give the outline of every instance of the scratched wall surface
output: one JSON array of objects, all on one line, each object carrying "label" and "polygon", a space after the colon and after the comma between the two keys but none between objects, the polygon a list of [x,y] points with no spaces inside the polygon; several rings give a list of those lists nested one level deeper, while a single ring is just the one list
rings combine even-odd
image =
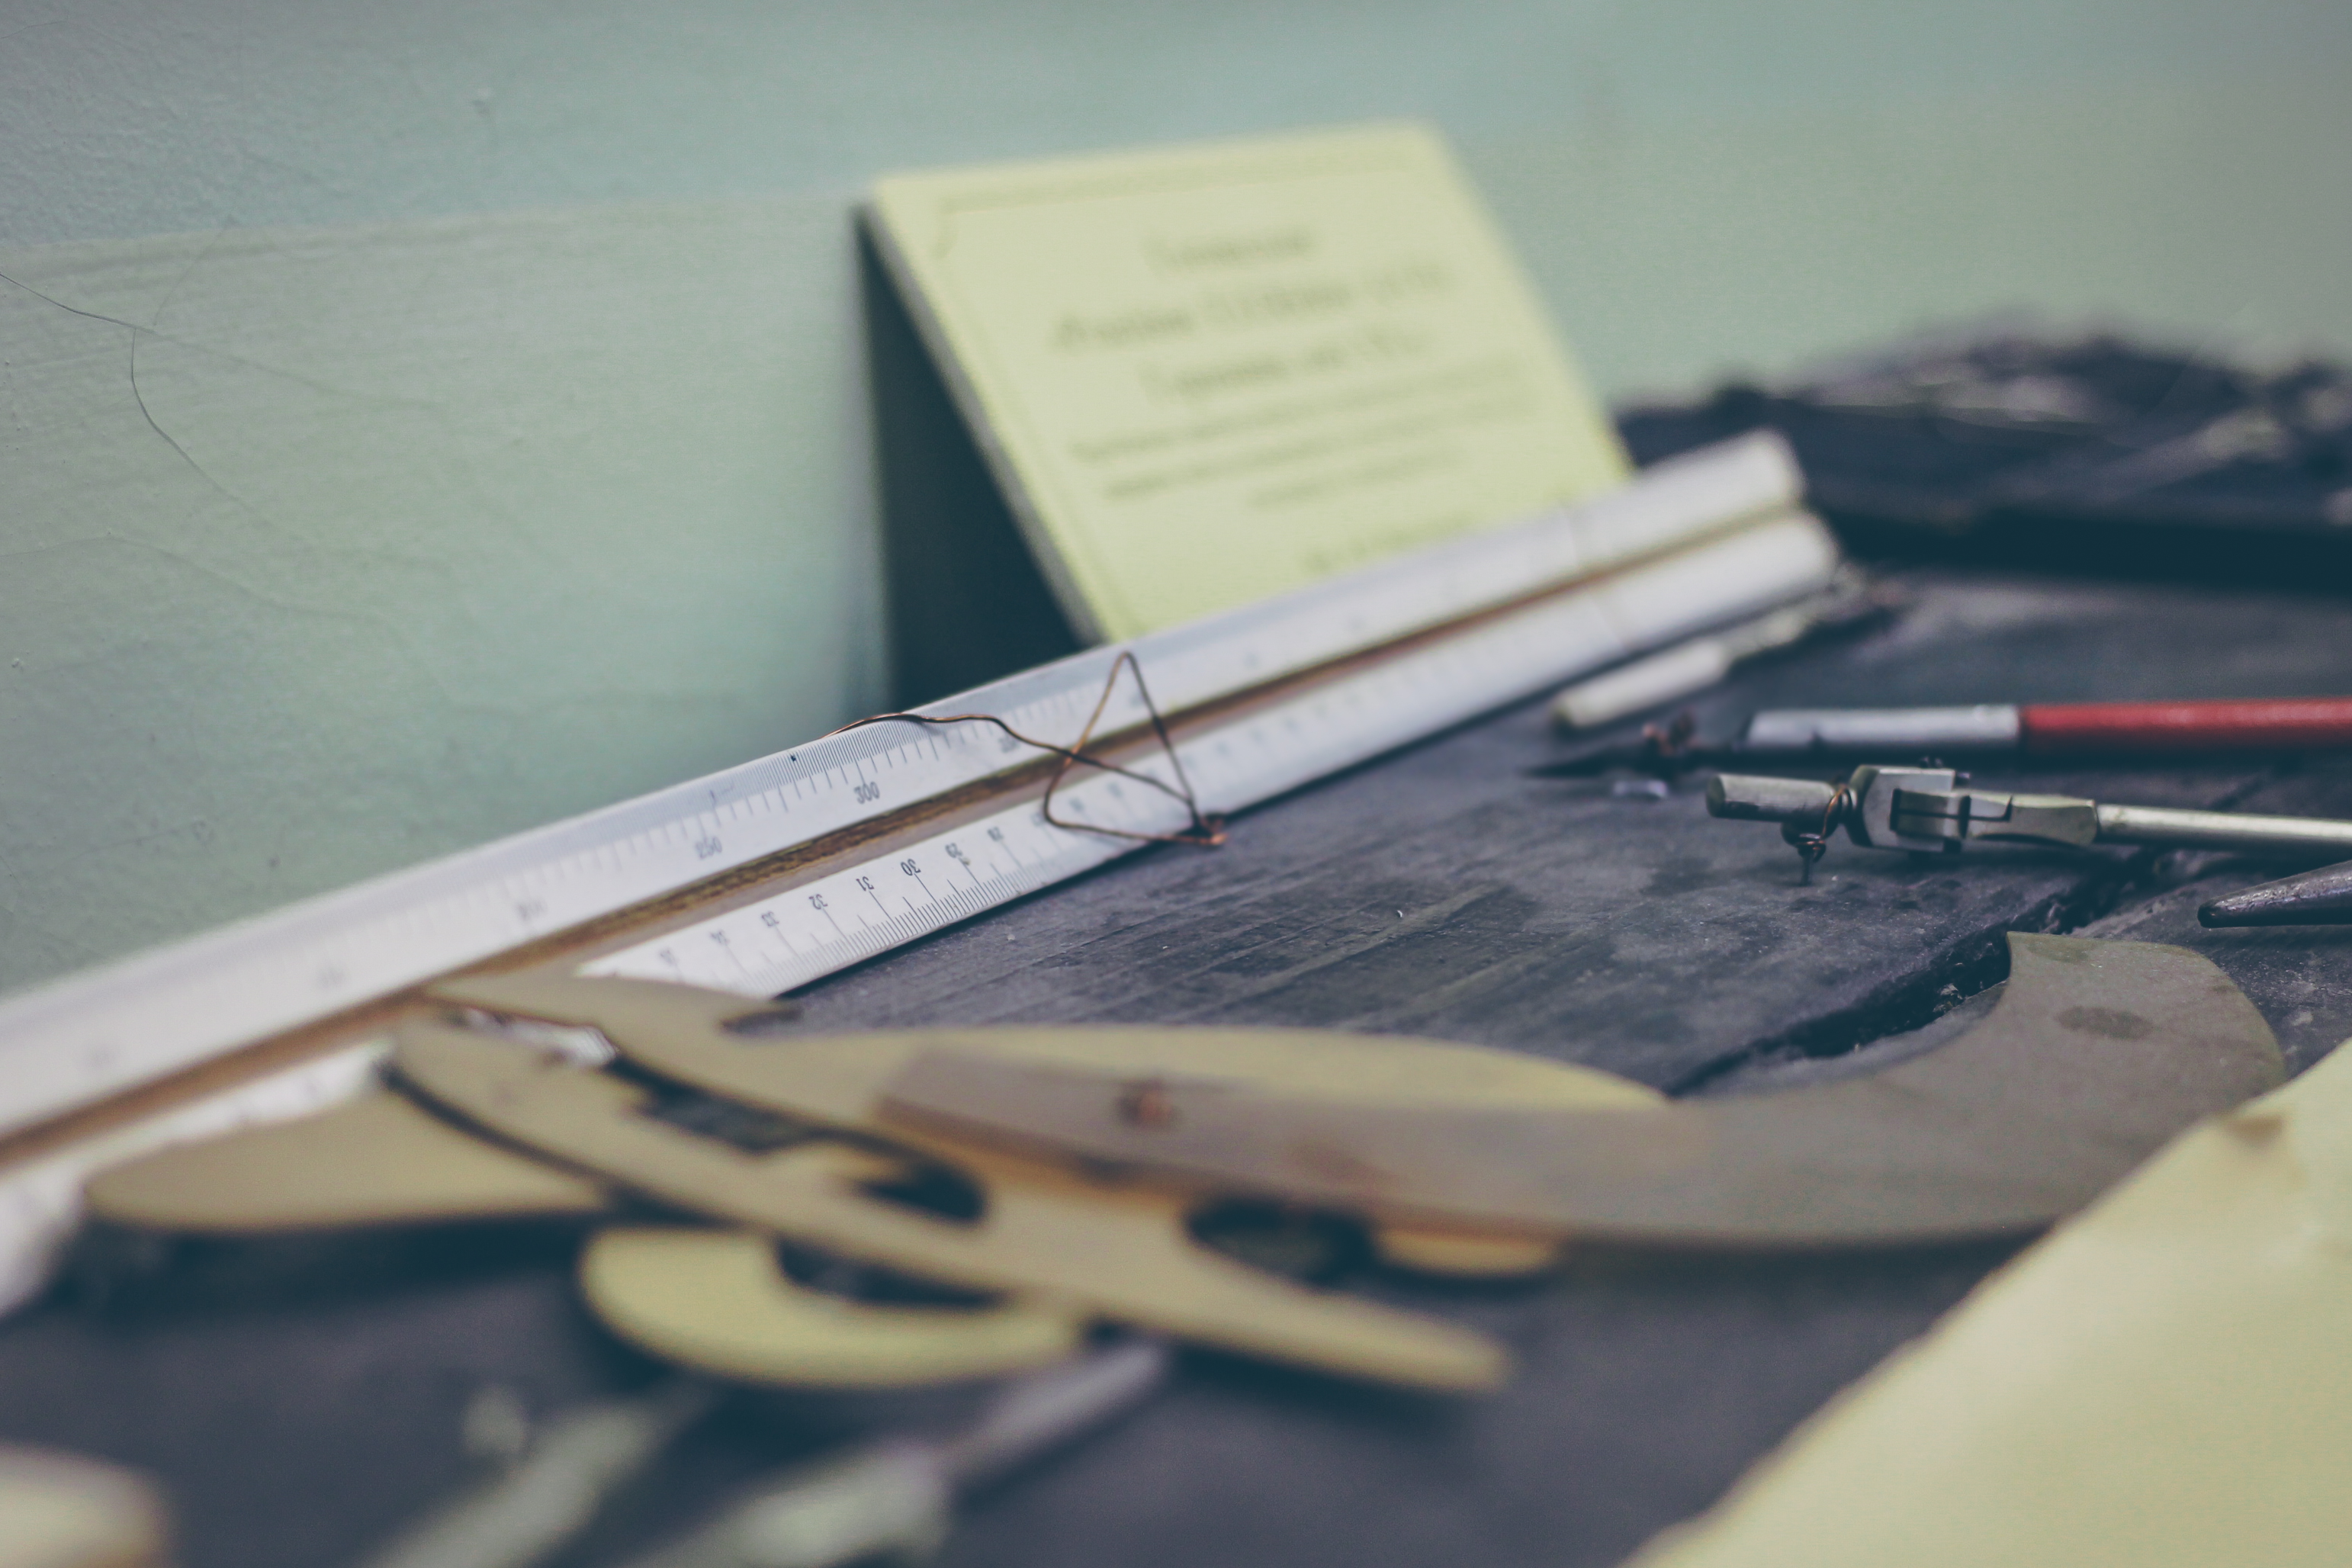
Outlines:
[{"label": "scratched wall surface", "polygon": [[1142,5],[1139,0],[625,5],[610,0],[370,5],[352,0],[0,0],[0,990],[788,744],[881,700],[875,531],[846,209],[881,169],[1403,114],[1432,117],[1453,134],[1606,392],[1675,391],[1727,370],[1774,371],[1917,326],[2012,308],[2114,320],[2255,353],[2352,348],[2350,101],[2352,8],[2284,0],[1895,7],[1834,0],[1678,8],[1549,1]]},{"label": "scratched wall surface", "polygon": [[858,363],[845,326],[805,298],[845,289],[846,245],[834,211],[705,203],[291,233],[255,231],[42,249],[0,264],[17,285],[0,299],[10,386],[0,616],[7,646],[0,721],[0,949],[6,979],[25,980],[742,760],[825,728],[877,685],[875,576],[865,519]]}]

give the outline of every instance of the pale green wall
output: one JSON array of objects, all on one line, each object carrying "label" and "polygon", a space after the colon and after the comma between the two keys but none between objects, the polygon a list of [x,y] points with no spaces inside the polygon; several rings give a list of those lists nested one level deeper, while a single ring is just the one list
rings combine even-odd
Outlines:
[{"label": "pale green wall", "polygon": [[1926,323],[2012,308],[2116,320],[2243,352],[2350,351],[2352,5],[2266,4],[1549,4],[719,3],[0,0],[0,986],[13,985],[792,742],[881,699],[871,483],[845,212],[879,169],[1397,115],[1430,116],[1454,134],[1600,384],[1612,395],[1692,387],[1728,367],[1769,372]]}]

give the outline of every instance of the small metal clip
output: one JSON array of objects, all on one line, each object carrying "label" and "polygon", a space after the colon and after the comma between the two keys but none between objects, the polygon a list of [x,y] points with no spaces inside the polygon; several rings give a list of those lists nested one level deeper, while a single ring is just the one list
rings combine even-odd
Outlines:
[{"label": "small metal clip", "polygon": [[1895,833],[1906,837],[1942,838],[1951,850],[1969,839],[2084,847],[2097,841],[2098,826],[2095,802],[2064,796],[1945,790],[1896,789],[1889,819]]}]

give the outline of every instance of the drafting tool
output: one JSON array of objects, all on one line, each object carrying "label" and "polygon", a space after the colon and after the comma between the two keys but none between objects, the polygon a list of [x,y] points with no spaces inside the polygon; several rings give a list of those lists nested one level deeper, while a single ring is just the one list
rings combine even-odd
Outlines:
[{"label": "drafting tool", "polygon": [[[86,1172],[157,1143],[332,1104],[371,1080],[382,1031],[420,982],[483,963],[560,963],[772,995],[1130,852],[1132,841],[1046,825],[1035,806],[1050,768],[988,726],[877,725],[838,735],[20,994],[0,1007],[0,1131],[21,1133],[0,1190],[0,1303],[22,1298],[70,1217]],[[1581,673],[1815,589],[1836,569],[1834,541],[1798,507],[1799,477],[1778,439],[1761,437],[1660,467],[1620,490],[1531,523],[1462,538],[1222,616],[1067,658],[930,706],[926,713],[991,712],[1030,734],[1075,739],[1121,653],[1133,655],[1171,725],[1184,773],[1210,809],[1238,810]],[[1063,788],[1056,811],[1108,826],[1164,832],[1184,826],[1182,803],[1111,775],[1089,774]],[[1130,681],[1117,689],[1104,728],[1107,751],[1168,780],[1168,764],[1141,745],[1147,710]]]},{"label": "drafting tool", "polygon": [[[1656,1092],[1625,1079],[1526,1054],[1418,1038],[1309,1030],[1174,1028],[1127,1026],[930,1029],[794,1038],[788,1052],[748,1042],[728,1032],[728,1021],[743,1005],[727,994],[667,985],[524,974],[467,977],[436,986],[435,994],[501,1014],[594,1027],[634,1065],[728,1100],[819,1123],[904,1139],[904,1132],[877,1120],[882,1088],[919,1053],[945,1046],[1025,1063],[1113,1072],[1127,1079],[1188,1071],[1268,1091],[1302,1093],[1341,1106],[1549,1107],[1592,1110],[1638,1110],[1660,1104]],[[1433,1273],[1522,1273],[1549,1264],[1551,1249],[1520,1237],[1410,1221],[1377,1229],[1374,1243],[1384,1257]],[[960,1146],[940,1152],[951,1163],[972,1153]]]},{"label": "drafting tool", "polygon": [[[610,1193],[592,1181],[468,1133],[402,1094],[380,1089],[374,1074],[374,1049],[342,1053],[363,1070],[337,1103],[251,1124],[207,1127],[150,1152],[109,1164],[88,1178],[81,1196],[89,1213],[110,1223],[154,1231],[247,1235],[383,1225],[529,1217],[595,1217],[614,1206]],[[611,1047],[591,1033],[475,1016],[510,1042],[552,1051],[585,1067],[610,1061]]]},{"label": "drafting tool", "polygon": [[1349,1375],[1454,1391],[1495,1386],[1506,1369],[1502,1351],[1481,1335],[1351,1298],[1313,1293],[1205,1250],[1188,1234],[1184,1204],[1161,1194],[1110,1187],[1027,1162],[960,1154],[952,1168],[985,1194],[977,1215],[955,1218],[894,1203],[843,1178],[826,1144],[801,1144],[760,1156],[645,1116],[646,1092],[620,1078],[517,1055],[469,1032],[411,1022],[401,1026],[394,1063],[403,1080],[485,1131],[690,1212],[795,1240],[834,1254],[971,1289],[1056,1297],[1093,1315]]},{"label": "drafting tool", "polygon": [[2146,844],[2290,855],[2352,851],[2352,822],[2175,808],[2110,805],[2061,795],[1972,789],[1954,769],[1864,765],[1844,784],[1720,773],[1707,786],[1707,810],[1719,818],[1780,823],[1784,839],[1798,848],[1809,870],[1840,826],[1855,844],[1887,849],[1958,853],[1972,842],[2076,847],[2100,843]]},{"label": "drafting tool", "polygon": [[513,1469],[427,1516],[365,1561],[364,1568],[525,1568],[546,1558],[588,1526],[608,1494],[643,1469],[717,1402],[716,1389],[678,1378],[635,1397],[609,1401],[568,1413],[538,1436]]},{"label": "drafting tool", "polygon": [[483,1141],[424,1110],[398,1092],[370,1092],[331,1110],[181,1145],[100,1171],[90,1179],[87,1198],[91,1213],[113,1223],[159,1231],[249,1234],[396,1223],[602,1214],[611,1205],[605,1191],[592,1181]]},{"label": "drafting tool", "polygon": [[[376,1092],[314,1116],[163,1150],[100,1173],[89,1184],[90,1212],[115,1223],[158,1230],[243,1233],[530,1215],[596,1215],[610,1205],[598,1184],[465,1131],[398,1092]],[[1638,1106],[1656,1103],[1654,1092],[1628,1080],[1514,1052],[1439,1042],[1319,1030],[1101,1027],[961,1031],[956,1037],[1034,1060],[1105,1065],[1136,1072],[1184,1068],[1360,1101]],[[823,1120],[854,1122],[866,1116],[874,1084],[938,1037],[930,1032],[793,1038],[785,1052],[742,1032],[743,1020],[764,1021],[774,1010],[730,994],[656,983],[523,974],[448,981],[436,994],[488,1005],[470,1014],[515,1048],[548,1034],[527,1022],[530,1011],[589,1019],[634,1042],[702,1037],[704,1075],[762,1058],[767,1100],[789,1092],[792,1104]],[[1501,1240],[1406,1229],[1376,1237],[1385,1257],[1437,1272],[1519,1272],[1549,1261]],[[611,1058],[607,1046],[569,1058],[591,1067]],[[638,1045],[653,1059],[676,1060],[663,1047]]]},{"label": "drafting tool", "polygon": [[2199,909],[2200,923],[2209,928],[2352,923],[2352,861],[2268,882],[2207,902]]},{"label": "drafting tool", "polygon": [[2033,757],[2314,751],[2352,747],[2352,698],[2296,698],[2185,701],[2132,701],[1885,710],[1801,710],[1759,712],[1749,721],[1738,746],[1750,752],[1799,752],[1815,750],[2016,752]]},{"label": "drafting tool", "polygon": [[1292,1089],[1354,1103],[1538,1104],[1609,1109],[1654,1106],[1657,1092],[1614,1075],[1518,1052],[1440,1040],[1310,1029],[1119,1025],[950,1027],[793,1036],[783,1045],[741,1037],[726,1026],[748,1004],[724,992],[632,980],[528,973],[459,977],[436,984],[430,994],[509,1016],[553,1020],[600,1031],[630,1063],[721,1096],[815,1121],[868,1131],[878,1086],[920,1053],[945,1045],[1013,1059],[1144,1073],[1188,1068],[1266,1088]]},{"label": "drafting tool", "polygon": [[1165,1344],[1145,1339],[1118,1343],[1029,1376],[1006,1389],[969,1430],[942,1443],[898,1438],[793,1472],[740,1502],[709,1527],[635,1563],[633,1568],[827,1568],[872,1560],[919,1562],[940,1547],[951,1523],[953,1505],[1143,1402],[1165,1382],[1171,1356]]},{"label": "drafting tool", "polygon": [[[1060,1296],[1125,1321],[1358,1374],[1454,1387],[1490,1382],[1500,1367],[1479,1342],[1333,1297],[1312,1298],[1197,1247],[1184,1228],[1190,1205],[1167,1194],[1108,1186],[991,1151],[889,1131],[891,1140],[979,1182],[985,1194],[977,1220],[949,1226],[862,1197],[825,1168],[826,1154],[789,1150],[759,1161],[626,1113],[639,1091],[613,1078],[539,1065],[510,1047],[463,1031],[415,1023],[402,1026],[399,1071],[436,1100],[504,1138],[701,1213],[802,1240],[824,1250],[979,1289]],[[879,1086],[914,1055],[944,1043],[1035,1060],[1108,1066],[1128,1076],[1202,1064],[1233,1079],[1318,1092],[1342,1106],[1572,1104],[1607,1110],[1655,1104],[1653,1092],[1621,1079],[1521,1055],[1440,1043],[1303,1031],[1121,1028],[938,1029],[795,1038],[784,1048],[729,1034],[727,1023],[746,1005],[735,996],[657,984],[519,973],[446,982],[436,994],[487,1012],[596,1028],[635,1067],[730,1100],[850,1132],[876,1133]]]},{"label": "drafting tool", "polygon": [[1875,585],[1850,567],[1821,593],[1745,623],[1696,637],[1567,687],[1552,700],[1555,721],[1566,731],[1592,730],[1719,684],[1739,664],[1834,635],[1850,634],[1884,623],[1899,603],[1899,595],[1885,585]]},{"label": "drafting tool", "polygon": [[2189,1124],[2276,1086],[2285,1075],[2275,1042],[2259,1013],[2210,962],[2182,948],[2011,933],[2011,974],[1993,1013],[1962,1037],[1864,1077],[1779,1093],[1695,1100],[1603,1115],[1552,1109],[1348,1106],[1195,1076],[1141,1079],[935,1050],[891,1080],[885,1107],[894,1124],[997,1140],[1033,1155],[1102,1163],[1298,1201],[1640,1244],[1746,1247],[1811,1247],[1956,1239],[2030,1232],[2081,1206]]},{"label": "drafting tool", "polygon": [[[601,1319],[622,1336],[674,1363],[737,1381],[802,1387],[889,1387],[1003,1374],[1052,1363],[1074,1352],[1084,1334],[1084,1320],[1066,1308],[1014,1298],[960,1306],[878,1304],[852,1300],[800,1284],[783,1270],[773,1237],[751,1232],[674,1226],[614,1226],[592,1237],[579,1265],[583,1293]],[[865,1152],[834,1144],[835,1155],[874,1160]]]},{"label": "drafting tool", "polygon": [[1650,730],[1635,740],[1585,748],[1567,758],[1529,771],[1537,776],[1577,776],[1622,765],[1682,770],[1727,763],[1873,753],[1947,758],[2015,754],[2033,758],[2295,752],[2352,748],[2352,697],[2020,705],[1998,704],[1885,710],[1850,709],[1762,710],[1752,715],[1736,738],[1716,742],[1695,740],[1690,727]]}]

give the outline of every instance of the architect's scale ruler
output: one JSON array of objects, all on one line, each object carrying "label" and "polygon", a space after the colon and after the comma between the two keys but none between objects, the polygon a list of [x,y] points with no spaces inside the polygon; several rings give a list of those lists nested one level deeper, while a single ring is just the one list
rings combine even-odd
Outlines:
[{"label": "architect's scale ruler", "polygon": [[[1048,823],[1039,753],[987,725],[871,725],[319,899],[0,1002],[0,1131],[18,1156],[0,1168],[0,1305],[32,1285],[39,1248],[68,1223],[86,1171],[162,1142],[299,1111],[348,1094],[367,1082],[388,1001],[429,979],[489,962],[560,954],[587,973],[675,979],[763,996],[788,990],[1134,850],[1137,841]],[[1453,542],[1129,644],[1203,808],[1227,814],[1650,647],[1784,601],[1825,582],[1838,563],[1833,541],[1798,504],[1800,479],[1778,438],[1759,436],[1657,467],[1618,492],[1534,521]],[[931,705],[924,713],[992,713],[1025,734],[1068,745],[1103,696],[1118,647],[1080,654]],[[1055,793],[1055,818],[1139,832],[1174,832],[1190,820],[1177,799],[1118,774],[1078,769]],[[1139,731],[1149,715],[1132,677],[1120,677],[1100,731]],[[1166,755],[1129,744],[1123,765],[1170,782]]]}]

